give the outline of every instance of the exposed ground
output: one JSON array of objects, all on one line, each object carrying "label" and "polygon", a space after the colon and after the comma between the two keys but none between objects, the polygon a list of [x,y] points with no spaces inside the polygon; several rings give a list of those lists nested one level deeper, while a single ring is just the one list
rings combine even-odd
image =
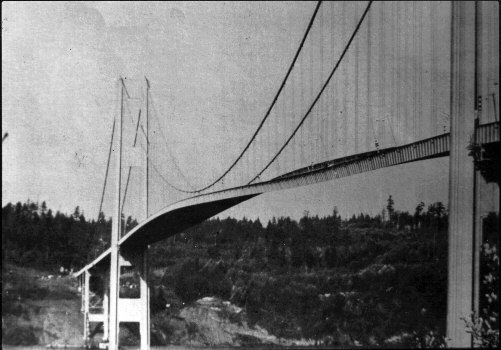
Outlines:
[{"label": "exposed ground", "polygon": [[[80,295],[77,289],[77,280],[70,276],[53,275],[44,271],[7,265],[3,279],[4,295],[2,299],[2,344],[13,350],[28,349],[39,347],[83,347],[83,319],[80,309]],[[258,326],[250,326],[245,311],[227,301],[211,297],[206,297],[183,307],[174,312],[170,310],[156,314],[152,322],[152,341],[157,344],[193,348],[201,347],[262,346],[280,347],[297,345],[302,346],[313,345],[310,341],[280,339]],[[122,329],[121,334],[122,341],[131,345],[137,344],[138,339],[134,329]]]},{"label": "exposed ground", "polygon": [[7,265],[2,279],[4,291],[2,299],[2,343],[14,345],[58,345],[77,346],[82,345],[83,320],[80,311],[80,301],[77,289],[77,283],[75,279],[69,276],[52,275],[47,272]]}]

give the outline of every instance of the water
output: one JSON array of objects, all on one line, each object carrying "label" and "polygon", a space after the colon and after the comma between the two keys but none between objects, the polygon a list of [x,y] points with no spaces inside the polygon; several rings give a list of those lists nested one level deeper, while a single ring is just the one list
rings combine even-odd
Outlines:
[{"label": "water", "polygon": [[[219,346],[215,347],[194,347],[184,346],[170,345],[168,346],[153,346],[149,349],[154,350],[190,350],[213,349],[221,349],[258,350],[281,349],[304,349],[304,346],[281,346],[277,345],[273,346],[263,346],[241,347],[223,347]],[[35,346],[16,346],[6,345],[2,344],[2,350],[43,350],[54,349],[77,350],[88,350],[84,347],[57,347]],[[133,347],[125,346],[120,348],[123,350],[139,350],[139,347]],[[313,349],[337,349],[334,347],[310,347]]]}]

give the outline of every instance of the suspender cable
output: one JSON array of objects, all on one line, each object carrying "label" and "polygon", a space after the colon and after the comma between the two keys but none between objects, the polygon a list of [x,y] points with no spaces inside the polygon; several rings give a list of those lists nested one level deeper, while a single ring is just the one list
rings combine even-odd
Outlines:
[{"label": "suspender cable", "polygon": [[383,21],[385,10],[384,3],[380,3],[379,26],[380,33],[379,52],[379,57],[380,73],[378,81],[379,83],[378,93],[382,95],[377,97],[380,101],[378,116],[379,123],[377,124],[378,138],[382,145],[386,146],[386,142],[384,123],[382,124],[385,120],[383,112],[386,104],[386,96],[385,91],[386,79],[386,68],[385,45],[385,26]]},{"label": "suspender cable", "polygon": [[372,71],[371,62],[372,46],[371,35],[371,15],[367,19],[367,57],[366,55],[367,71],[366,95],[366,118],[367,122],[366,127],[366,151],[370,150],[370,132],[369,128],[372,129],[374,139],[375,146],[377,145],[377,141],[374,128],[374,124],[373,119],[371,102],[372,104],[371,91],[371,69]]},{"label": "suspender cable", "polygon": [[[418,67],[419,71],[419,81],[418,92],[419,90],[418,99],[418,118],[425,120],[422,118],[423,110],[423,98],[422,100],[423,93],[423,78],[424,70],[422,69],[423,65],[423,18],[422,14],[423,4],[419,4],[421,8],[418,25],[419,45],[418,50],[419,48],[419,63]],[[423,123],[419,123],[418,138],[420,140],[423,136]]]},{"label": "suspender cable", "polygon": [[[337,116],[336,109],[335,107],[339,104],[333,102],[338,102],[339,99],[337,95],[337,86],[338,82],[331,87],[331,99],[330,97],[329,102],[328,109],[331,111],[329,117],[329,127],[328,130],[332,131],[328,133],[328,140],[327,144],[330,146],[337,143],[338,136],[337,127]],[[335,14],[334,7],[335,3],[331,1],[331,16],[330,27],[331,33],[334,33],[334,22]],[[334,58],[334,40],[330,39],[330,56]],[[329,159],[329,149],[326,153],[326,158]],[[332,132],[332,136],[330,136]]]},{"label": "suspender cable", "polygon": [[[344,65],[342,72],[344,76],[344,88],[342,89],[343,93],[343,108],[342,112],[343,116],[343,142],[343,154],[347,154],[348,123],[347,117],[348,113],[347,92],[349,86],[349,82],[348,65]],[[348,12],[346,6],[346,2],[343,1],[341,7],[342,5],[342,17],[341,32],[341,36],[344,40],[346,33],[346,16],[347,18],[346,12]]]},{"label": "suspender cable", "polygon": [[[322,128],[324,117],[324,104],[325,98],[320,103],[319,107],[320,111],[320,118],[317,118],[317,129],[318,147],[316,155],[321,155],[323,147],[323,133],[324,129]],[[319,44],[320,66],[320,79],[323,79],[323,14],[324,10],[320,15],[319,24],[320,28],[319,39]]]},{"label": "suspender cable", "polygon": [[[397,101],[395,93],[397,84],[396,75],[398,73],[394,72],[399,69],[393,69],[390,71],[392,72],[390,86],[390,95],[389,97],[391,101],[391,107],[388,113],[389,121],[388,121],[390,128],[391,133],[395,147],[397,144],[394,131],[394,120],[391,116],[396,114],[396,103]],[[395,7],[396,3],[391,3],[391,10],[392,18],[390,19],[391,27],[391,57],[392,67],[396,67],[398,68],[397,51],[395,47],[398,43],[398,37],[395,29],[396,17],[395,13],[396,11]]]},{"label": "suspender cable", "polygon": [[403,139],[402,134],[402,130],[400,121],[401,117],[401,100],[402,96],[401,91],[402,73],[401,50],[403,45],[401,45],[402,35],[400,25],[401,25],[399,20],[401,15],[400,6],[401,3],[397,1],[398,2],[392,3],[396,5],[396,17],[395,15],[396,23],[396,32],[397,36],[396,41],[397,45],[396,54],[396,67],[398,68],[393,70],[396,75],[396,83],[395,85],[396,99],[395,103],[396,107],[396,114],[395,123],[399,140],[402,141]]},{"label": "suspender cable", "polygon": [[[409,143],[409,114],[410,116],[412,102],[410,100],[410,81],[409,66],[410,62],[406,60],[409,55],[409,45],[410,47],[409,38],[409,26],[405,25],[404,38],[404,82],[405,86],[404,91],[404,112],[401,117],[402,119],[402,132],[406,137],[405,142]],[[404,5],[404,17],[405,23],[409,23],[409,9]]]},{"label": "suspender cable", "polygon": [[[308,166],[309,164],[313,153],[314,145],[314,140],[311,142],[307,142],[314,136],[313,129],[313,124],[310,120],[308,124],[312,124],[305,127],[306,133],[306,142],[305,144],[309,146],[307,150]],[[314,82],[313,73],[313,40],[310,41],[309,56],[309,60],[310,64],[309,65],[310,71],[308,72],[309,80],[309,86],[310,94],[309,99],[313,99],[314,94],[313,89],[313,80]]]},{"label": "suspender cable", "polygon": [[[390,78],[390,90],[388,98],[391,101],[389,110],[387,115],[388,117],[388,122],[392,138],[395,146],[397,146],[394,130],[394,120],[392,116],[396,113],[395,103],[399,101],[395,98],[395,92],[397,84],[396,75],[396,69],[391,69],[392,74]],[[395,26],[395,10],[395,5],[398,3],[392,3],[391,11],[392,17],[390,20],[391,50],[391,66],[398,68],[397,51],[395,47],[398,43],[398,37],[396,33]]]},{"label": "suspender cable", "polygon": [[[295,106],[295,82],[296,80],[294,76],[292,76],[292,87],[291,100],[292,98],[291,105],[292,105],[291,112],[291,116],[292,120],[295,120],[296,111]],[[292,166],[294,170],[296,167],[296,153],[297,145],[296,147],[297,142],[296,141],[298,140],[295,140],[293,150],[293,158],[292,156],[293,162]]]},{"label": "suspender cable", "polygon": [[[282,129],[285,135],[287,134],[287,106],[286,102],[287,98],[287,91],[284,91],[284,92],[281,97],[282,101],[282,115],[284,116],[282,119]],[[287,160],[285,156],[281,165],[282,165],[283,171],[286,172],[287,166]],[[253,171],[254,174],[256,172],[258,168],[256,167]]]},{"label": "suspender cable", "polygon": [[[300,70],[300,85],[301,83],[300,90],[301,94],[300,97],[300,106],[301,108],[304,104],[304,90],[303,86],[304,78],[304,54],[301,55]],[[301,158],[300,162],[301,166],[305,166],[305,161],[306,163],[304,152],[305,151],[303,145],[304,134],[304,130],[302,127],[301,131],[300,144],[300,154]],[[299,110],[301,114],[301,109],[299,109]]]},{"label": "suspender cable", "polygon": [[[355,72],[354,76],[355,82],[355,100],[354,107],[355,111],[354,113],[355,117],[354,130],[354,139],[355,153],[359,153],[358,129],[359,109],[358,104],[360,96],[359,93],[359,47],[360,45],[358,41],[355,46]],[[355,10],[355,17],[358,13],[358,6]]]},{"label": "suspender cable", "polygon": [[330,81],[332,77],[337,70],[352,43],[360,28],[371,6],[373,1],[370,1],[367,6],[355,29],[336,64],[315,99],[306,113],[302,119],[288,139],[277,153],[267,165],[247,184],[251,183],[263,173],[272,164],[285,148],[297,132],[301,127],[306,119],[310,114],[312,110]]},{"label": "suspender cable", "polygon": [[417,109],[417,62],[417,52],[416,23],[417,19],[416,14],[416,9],[415,2],[413,2],[413,7],[411,8],[412,16],[410,20],[412,24],[410,27],[410,35],[412,42],[412,46],[410,46],[410,50],[411,54],[414,58],[411,68],[411,73],[412,85],[411,89],[412,93],[412,98],[411,102],[412,110],[410,115],[412,119],[410,125],[409,125],[412,129],[412,141],[416,141],[417,127],[416,123]]}]

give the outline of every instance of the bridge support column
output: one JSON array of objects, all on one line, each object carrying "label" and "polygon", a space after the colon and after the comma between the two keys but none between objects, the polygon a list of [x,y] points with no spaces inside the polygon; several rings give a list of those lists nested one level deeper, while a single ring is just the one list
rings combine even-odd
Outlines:
[{"label": "bridge support column", "polygon": [[[121,248],[118,253],[117,299],[116,300],[116,324],[114,328],[110,322],[109,338],[110,340],[109,349],[118,349],[119,345],[119,339],[118,337],[121,323],[135,323],[139,324],[140,340],[140,350],[147,350],[150,348],[149,295],[147,253],[147,248],[142,247],[137,249],[124,251]],[[123,275],[124,278],[133,278],[132,283],[120,283],[123,268],[128,268]],[[112,340],[115,340],[112,346]],[[137,281],[134,280],[138,277]]]},{"label": "bridge support column", "polygon": [[472,347],[472,337],[466,330],[465,323],[462,318],[469,318],[474,307],[474,267],[473,269],[475,244],[474,215],[474,164],[467,148],[475,131],[475,44],[475,2],[471,1],[452,2],[452,38],[451,133],[449,203],[449,238],[447,328],[447,336],[451,347]]},{"label": "bridge support column", "polygon": [[109,342],[109,289],[110,285],[109,280],[109,276],[105,276],[104,281],[104,285],[103,306],[103,312],[104,316],[103,329],[103,341],[105,342]]},{"label": "bridge support column", "polygon": [[85,270],[83,280],[83,302],[84,324],[84,333],[84,343],[87,348],[89,344],[89,321],[90,299],[90,272]]},{"label": "bridge support column", "polygon": [[150,345],[150,306],[149,302],[150,298],[148,269],[148,251],[149,250],[145,249],[142,254],[142,262],[140,280],[140,296],[141,304],[140,329],[140,338],[141,350],[148,350]]}]

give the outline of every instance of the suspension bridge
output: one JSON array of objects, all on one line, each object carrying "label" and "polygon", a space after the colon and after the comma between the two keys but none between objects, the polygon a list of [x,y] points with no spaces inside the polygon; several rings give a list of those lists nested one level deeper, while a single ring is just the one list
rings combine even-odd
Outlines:
[{"label": "suspension bridge", "polygon": [[[142,349],[149,349],[149,297],[147,253],[149,245],[179,233],[227,209],[263,193],[306,186],[383,168],[440,157],[450,157],[449,217],[449,263],[447,333],[451,346],[470,347],[473,341],[460,320],[479,308],[479,253],[482,242],[480,189],[500,185],[498,172],[492,170],[499,161],[500,124],[499,119],[499,4],[494,2],[317,2],[313,7],[302,37],[290,45],[298,48],[283,69],[283,76],[258,122],[243,140],[226,139],[225,144],[234,159],[208,159],[203,171],[193,174],[184,172],[180,160],[185,154],[174,154],[165,130],[171,128],[169,114],[158,109],[158,97],[155,93],[155,82],[145,78],[139,94],[133,95],[130,79],[118,79],[117,86],[120,111],[114,118],[100,212],[103,206],[108,179],[114,173],[113,211],[111,246],[76,274],[82,286],[82,310],[85,318],[84,335],[86,342],[93,334],[91,325],[102,324],[107,348],[114,350],[118,347],[118,330],[121,322],[139,322]],[[140,277],[139,299],[120,297],[120,278],[127,269],[136,271]],[[91,279],[99,275],[103,284],[97,309],[91,302]],[[236,117],[230,128],[248,129],[247,125]],[[137,218],[140,223],[133,228],[124,221],[125,216]]]}]

